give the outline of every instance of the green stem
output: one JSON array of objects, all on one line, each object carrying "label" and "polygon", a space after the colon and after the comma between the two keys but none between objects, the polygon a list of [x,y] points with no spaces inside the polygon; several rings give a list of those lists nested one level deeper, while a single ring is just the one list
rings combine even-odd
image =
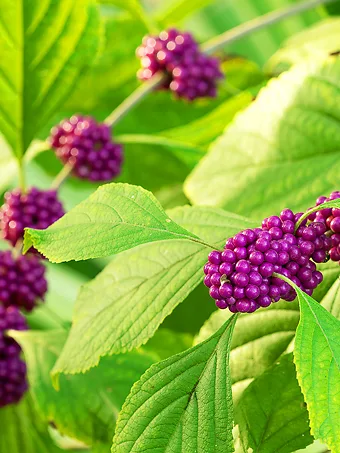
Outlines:
[{"label": "green stem", "polygon": [[338,1],[336,0],[308,0],[271,12],[270,12],[233,28],[218,36],[213,38],[204,44],[202,46],[202,50],[207,53],[211,53],[239,39],[265,27],[273,24],[292,16],[317,7],[317,6]]},{"label": "green stem", "polygon": [[166,76],[161,72],[154,75],[149,81],[145,82],[141,85],[128,97],[124,101],[105,119],[104,123],[110,126],[113,126],[125,116],[128,112],[142,101],[146,96],[160,85],[164,80]]},{"label": "green stem", "polygon": [[19,186],[21,190],[22,194],[26,192],[26,177],[25,172],[24,161],[21,157],[19,161],[18,159],[18,172]]},{"label": "green stem", "polygon": [[[225,46],[225,45],[237,40],[253,32],[297,14],[327,3],[331,3],[338,0],[307,0],[280,10],[274,11],[249,21],[234,28],[212,39],[201,46],[201,50],[206,53],[211,53]],[[145,82],[140,86],[127,98],[106,118],[105,123],[112,126],[119,122],[126,114],[143,100],[143,99],[163,82],[166,76],[162,73],[157,73],[149,81]]]},{"label": "green stem", "polygon": [[59,173],[54,180],[51,185],[51,189],[58,190],[62,184],[68,177],[71,173],[73,169],[73,165],[69,164],[65,164],[62,169]]}]

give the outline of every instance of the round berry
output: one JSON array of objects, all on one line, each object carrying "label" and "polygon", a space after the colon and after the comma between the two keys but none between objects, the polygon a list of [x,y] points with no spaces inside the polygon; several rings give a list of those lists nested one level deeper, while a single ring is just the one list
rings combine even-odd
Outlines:
[{"label": "round berry", "polygon": [[38,301],[43,301],[47,288],[47,282],[45,278],[45,267],[38,256],[32,254],[22,255],[17,258],[14,257],[10,251],[2,251],[0,254],[0,288],[5,288],[5,290],[0,290],[0,303],[6,307],[15,306],[30,311],[35,307]]},{"label": "round berry", "polygon": [[103,123],[98,123],[93,117],[76,115],[68,119],[63,120],[60,124],[52,129],[49,141],[57,156],[64,164],[72,165],[74,175],[82,179],[86,179],[93,181],[103,182],[112,180],[120,174],[123,160],[123,146],[112,141],[111,134],[111,127]]},{"label": "round berry", "polygon": [[238,272],[247,274],[250,272],[251,268],[251,267],[248,261],[246,260],[240,260],[236,263],[235,270]]},{"label": "round berry", "polygon": [[221,257],[224,262],[233,263],[235,263],[237,258],[235,252],[232,250],[226,249],[221,253]]},{"label": "round berry", "polygon": [[215,251],[210,252],[208,256],[208,259],[211,264],[214,264],[219,265],[221,262],[222,261],[221,254],[219,251],[213,250]]},{"label": "round berry", "polygon": [[5,203],[0,209],[0,229],[3,238],[8,241],[15,247],[17,241],[23,239],[24,228],[46,229],[65,214],[61,203],[58,199],[56,191],[52,190],[43,191],[33,187],[27,193],[23,194],[19,188],[5,194]]}]

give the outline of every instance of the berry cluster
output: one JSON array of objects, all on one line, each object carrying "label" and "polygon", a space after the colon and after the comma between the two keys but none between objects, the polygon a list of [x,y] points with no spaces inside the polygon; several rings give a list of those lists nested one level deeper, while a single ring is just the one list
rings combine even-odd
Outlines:
[{"label": "berry cluster", "polygon": [[18,330],[26,330],[27,326],[25,320],[16,307],[12,307],[6,308],[0,305],[0,408],[7,405],[19,402],[26,391],[28,387],[26,379],[26,364],[20,359],[21,351],[20,346],[11,338],[6,335],[6,331],[11,329]]},{"label": "berry cluster", "polygon": [[[340,262],[340,209],[336,208],[326,208],[310,215],[308,219],[314,222],[319,222],[323,223],[326,227],[330,236],[331,244],[330,242],[329,256],[332,261]],[[315,201],[317,206],[321,204],[331,200],[340,199],[340,191],[336,191],[332,192],[328,198],[324,196],[320,197]]]},{"label": "berry cluster", "polygon": [[113,142],[111,136],[111,127],[105,124],[96,122],[96,120],[88,116],[78,116],[63,120],[58,126],[52,128],[51,135],[49,140],[51,145],[55,150],[57,157],[65,164],[69,164],[73,166],[73,174],[83,179],[87,179],[94,182],[102,182],[109,181],[116,177],[120,174],[123,160],[123,152],[122,145]]},{"label": "berry cluster", "polygon": [[303,213],[294,214],[290,209],[284,209],[279,216],[272,216],[262,221],[262,228],[250,229],[245,230],[228,239],[223,252],[215,250],[209,254],[208,261],[204,268],[205,276],[204,283],[210,290],[211,297],[215,299],[217,307],[223,309],[228,308],[233,312],[253,312],[261,307],[266,307],[282,298],[287,301],[295,300],[296,294],[289,284],[274,276],[273,273],[281,274],[289,279],[308,294],[312,296],[313,291],[321,282],[323,278],[312,259],[316,262],[321,262],[326,259],[327,251],[331,245],[331,240],[325,235],[326,231],[325,223],[313,222],[307,226],[305,219],[295,233],[296,223]]},{"label": "berry cluster", "polygon": [[162,71],[166,74],[167,79],[164,83],[163,87],[171,90],[179,97],[185,98],[189,100],[193,100],[200,97],[215,97],[217,92],[217,83],[219,79],[223,78],[223,73],[221,72],[219,60],[215,58],[204,54],[199,50],[199,46],[190,33],[181,33],[175,29],[161,32],[158,36],[146,36],[143,40],[141,46],[137,48],[136,52],[141,61],[142,68],[138,71],[138,77],[142,80],[148,80],[157,72]]},{"label": "berry cluster", "polygon": [[43,300],[47,289],[47,282],[45,276],[45,267],[37,256],[30,254],[24,256],[22,255],[15,259],[10,251],[0,252],[0,303],[5,307],[15,306],[30,311],[35,307],[37,300]]},{"label": "berry cluster", "polygon": [[25,227],[29,227],[37,229],[45,229],[57,220],[64,215],[63,207],[57,197],[56,191],[52,190],[43,191],[36,188],[31,188],[27,193],[23,194],[19,188],[5,194],[5,202],[0,211],[0,229],[2,232],[2,237],[15,246],[18,240],[22,239]]}]

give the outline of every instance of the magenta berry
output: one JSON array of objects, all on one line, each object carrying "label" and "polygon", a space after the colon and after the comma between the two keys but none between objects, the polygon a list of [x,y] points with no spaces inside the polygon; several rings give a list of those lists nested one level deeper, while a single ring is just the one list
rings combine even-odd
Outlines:
[{"label": "magenta berry", "polygon": [[0,209],[0,228],[2,233],[2,237],[15,246],[18,240],[23,238],[24,228],[29,227],[37,229],[45,229],[65,214],[61,203],[58,199],[56,191],[52,190],[43,191],[33,187],[24,195],[19,188],[5,194],[5,203]]},{"label": "magenta berry", "polygon": [[166,79],[163,84],[163,88],[170,89],[178,97],[187,99],[191,101],[197,98],[204,97],[215,97],[217,90],[217,83],[219,79],[223,78],[223,73],[221,72],[219,59],[206,55],[200,51],[197,43],[191,34],[187,32],[182,33],[175,29],[170,29],[167,31],[163,31],[157,36],[145,36],[141,46],[137,48],[136,54],[140,59],[142,68],[138,72],[138,77],[142,80],[147,80],[153,77],[157,73],[161,71],[166,75]]},{"label": "magenta berry", "polygon": [[15,259],[10,251],[2,251],[0,254],[0,304],[6,307],[15,306],[30,311],[34,308],[38,301],[43,301],[47,289],[47,282],[45,278],[45,267],[39,258],[34,254],[21,255]]},{"label": "magenta berry", "polygon": [[111,137],[111,127],[103,123],[98,123],[93,117],[77,115],[63,121],[51,130],[51,135],[49,140],[56,153],[57,157],[65,164],[69,164],[73,166],[73,174],[82,179],[87,179],[94,182],[101,182],[110,181],[115,178],[120,174],[123,160],[123,150],[122,145],[114,142]]},{"label": "magenta berry", "polygon": [[16,307],[12,307],[6,308],[0,305],[0,408],[12,404],[18,403],[28,388],[26,377],[26,364],[20,359],[21,350],[20,346],[11,338],[6,335],[6,330],[26,330],[27,326],[25,320]]}]

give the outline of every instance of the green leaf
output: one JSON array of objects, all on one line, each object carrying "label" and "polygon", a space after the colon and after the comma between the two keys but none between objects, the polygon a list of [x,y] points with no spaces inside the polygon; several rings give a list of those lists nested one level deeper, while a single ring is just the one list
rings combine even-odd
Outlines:
[{"label": "green leaf", "polygon": [[[340,279],[338,278],[337,278],[323,299],[321,305],[336,318],[340,321]],[[339,274],[339,268],[337,268],[337,274]]]},{"label": "green leaf", "polygon": [[0,64],[0,130],[16,156],[20,157],[26,150],[34,137],[66,98],[83,72],[93,59],[98,50],[100,25],[98,10],[93,0],[74,1],[62,0],[38,2],[34,0],[2,0],[0,7],[0,14],[2,21],[0,28],[0,52],[2,56]]},{"label": "green leaf", "polygon": [[47,425],[41,420],[36,411],[32,400],[29,394],[18,405],[11,405],[0,409],[0,422],[1,426],[0,447],[0,452],[17,453],[62,453],[62,450],[57,447],[52,440],[47,430]]},{"label": "green leaf", "polygon": [[260,93],[256,100],[243,112],[237,115],[222,137],[215,142],[207,155],[194,170],[185,183],[185,192],[192,203],[225,207],[236,212],[257,216],[271,215],[288,206],[295,211],[315,204],[315,199],[323,192],[327,194],[336,189],[337,176],[340,170],[340,111],[339,92],[340,58],[330,57],[326,60],[318,60],[297,66],[273,80]]},{"label": "green leaf", "polygon": [[322,55],[326,56],[340,49],[340,17],[328,18],[293,36],[286,41],[281,49],[272,56],[266,66],[266,70],[273,74],[278,74],[288,69],[293,65],[300,62],[305,59],[319,57]]},{"label": "green leaf", "polygon": [[288,453],[306,447],[314,441],[310,433],[308,414],[300,388],[296,378],[296,372],[291,353],[281,358],[279,362],[270,368],[263,374],[253,381],[244,392],[235,410],[235,423],[239,424],[240,437],[245,451],[251,448],[254,453]]},{"label": "green leaf", "polygon": [[340,322],[318,303],[295,286],[300,303],[301,317],[296,336],[294,354],[298,379],[307,403],[310,419],[311,431],[314,436],[327,444],[334,453],[340,452],[340,440],[339,436],[340,428],[339,408],[340,404]]},{"label": "green leaf", "polygon": [[150,354],[135,351],[125,355],[118,355],[101,361],[100,365],[85,375],[71,376],[61,378],[59,392],[52,387],[50,372],[61,351],[67,336],[67,332],[59,330],[43,331],[11,332],[12,336],[19,342],[23,349],[28,367],[28,373],[31,395],[40,417],[50,423],[54,424],[60,433],[80,440],[90,446],[97,443],[105,445],[109,449],[116,420],[119,411],[132,386],[154,361]]},{"label": "green leaf", "polygon": [[140,187],[120,183],[116,184],[112,183],[102,186],[86,200],[70,211],[62,218],[46,230],[35,230],[27,227],[24,242],[24,250],[27,251],[32,245],[52,262],[59,262],[103,257],[118,253],[144,243],[168,239],[177,239],[184,238],[197,241],[196,237],[173,222],[165,213],[159,203],[153,195]]},{"label": "green leaf", "polygon": [[233,415],[231,388],[228,363],[231,337],[236,317],[234,316],[214,335],[203,343],[191,349],[152,366],[135,385],[127,399],[119,416],[112,449],[113,453],[141,453],[147,449],[160,453],[173,451],[230,453],[234,452],[232,437]]},{"label": "green leaf", "polygon": [[[153,336],[161,323],[191,292],[203,279],[203,268],[210,250],[202,244],[185,239],[165,240],[145,244],[115,256],[110,263],[94,280],[83,286],[79,294],[74,311],[73,325],[65,347],[53,371],[56,375],[61,372],[72,373],[84,371],[97,364],[101,356],[124,352],[140,346]],[[169,214],[178,223],[190,229],[205,240],[209,241],[221,248],[226,238],[247,227],[253,227],[254,223],[245,219],[222,211],[209,208],[196,208],[185,207],[172,210]],[[212,303],[206,291],[208,304]]]},{"label": "green leaf", "polygon": [[[234,331],[231,347],[230,359],[231,375],[233,386],[233,392],[234,400],[237,401],[244,390],[255,377],[259,376],[277,361],[282,354],[286,351],[294,337],[296,328],[299,321],[299,313],[297,304],[281,302],[273,305],[268,309],[259,310],[250,316],[248,315],[240,315]],[[195,339],[195,343],[200,342],[207,338],[217,330],[225,322],[226,316],[231,316],[223,311],[219,310],[215,312],[203,326],[199,334]]]}]

